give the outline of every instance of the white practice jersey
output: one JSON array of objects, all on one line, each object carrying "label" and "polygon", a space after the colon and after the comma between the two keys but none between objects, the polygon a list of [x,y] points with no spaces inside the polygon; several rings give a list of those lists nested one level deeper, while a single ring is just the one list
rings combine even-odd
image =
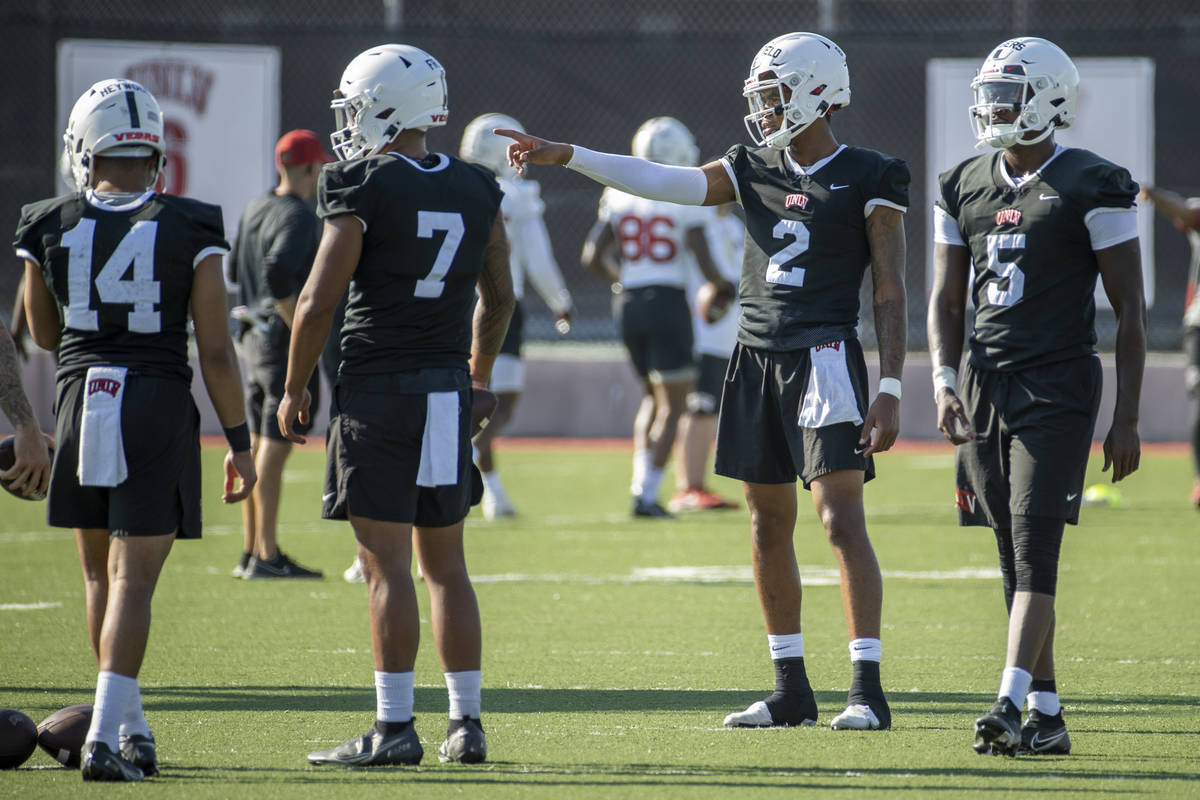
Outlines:
[{"label": "white practice jersey", "polygon": [[[726,358],[732,355],[736,340],[740,304],[735,300],[726,315],[715,323],[709,324],[699,314],[695,304],[696,291],[704,283],[704,279],[697,269],[689,275],[688,296],[693,312],[693,324],[695,335],[695,351],[701,355],[710,355]],[[705,229],[705,237],[712,257],[722,275],[736,286],[740,278],[745,237],[745,226],[737,215],[730,213],[723,215],[715,214]]]},{"label": "white practice jersey", "polygon": [[570,310],[572,301],[554,256],[543,216],[545,206],[540,196],[539,183],[528,180],[499,177],[498,182],[504,194],[501,207],[510,248],[510,261],[514,294],[519,302],[523,297],[525,276],[529,279],[552,312],[557,315]]},{"label": "white practice jersey", "polygon": [[713,207],[688,206],[646,199],[605,187],[600,199],[599,218],[610,224],[617,238],[621,259],[620,284],[628,289],[654,285],[686,289],[691,275],[699,272],[695,259],[686,245],[685,236],[687,230],[694,227],[704,227],[717,215]]}]

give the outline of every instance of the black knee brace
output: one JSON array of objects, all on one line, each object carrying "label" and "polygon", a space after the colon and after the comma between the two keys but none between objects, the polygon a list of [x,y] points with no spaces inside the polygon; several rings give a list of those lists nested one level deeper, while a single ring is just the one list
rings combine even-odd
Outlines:
[{"label": "black knee brace", "polygon": [[1025,591],[1055,596],[1059,556],[1065,523],[1061,518],[1020,515],[1013,515],[1012,534],[1017,591]]},{"label": "black knee brace", "polygon": [[1015,574],[1013,540],[1011,529],[1003,528],[994,529],[997,545],[1004,597],[1007,610],[1011,613],[1015,588]]}]

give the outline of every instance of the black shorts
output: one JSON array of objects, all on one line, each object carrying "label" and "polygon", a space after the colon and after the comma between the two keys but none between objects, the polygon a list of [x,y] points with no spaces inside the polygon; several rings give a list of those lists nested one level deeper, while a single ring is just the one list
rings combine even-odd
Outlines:
[{"label": "black shorts", "polygon": [[522,305],[519,300],[514,306],[508,329],[500,350],[500,354],[511,355],[519,358],[523,341],[523,314]]},{"label": "black shorts", "polygon": [[115,536],[158,536],[177,531],[180,539],[201,538],[201,473],[199,428],[199,414],[186,381],[132,374],[128,375],[121,408],[122,438],[129,477],[116,487],[81,486],[77,476],[80,429],[84,397],[85,371],[59,381],[56,396],[56,446],[46,516],[51,527],[107,529]]},{"label": "black shorts", "polygon": [[[250,330],[243,339],[243,351],[246,361],[246,385],[245,390],[248,426],[252,434],[278,441],[287,441],[280,431],[276,416],[284,391],[287,369],[286,352],[282,360],[276,358],[277,352],[260,346],[260,334]],[[320,383],[318,370],[314,370],[307,387],[312,398],[310,410],[315,411],[320,404]],[[311,415],[309,424],[294,423],[294,430],[301,435],[311,430],[313,423]]]},{"label": "black shorts", "polygon": [[327,460],[322,516],[328,519],[347,519],[349,514],[386,522],[408,523],[426,527],[445,527],[465,519],[475,495],[473,481],[470,437],[472,392],[469,387],[443,392],[397,393],[386,376],[376,382],[357,380],[349,387],[344,379],[334,390],[334,405],[327,440]]},{"label": "black shorts", "polygon": [[961,381],[961,396],[977,437],[956,447],[956,499],[960,524],[1011,529],[1011,514],[1049,517],[1077,524],[1087,464],[1101,394],[1102,372],[1099,358],[1092,356],[1011,372],[984,371],[968,363]]},{"label": "black shorts", "polygon": [[768,484],[794,482],[798,476],[806,489],[820,476],[839,470],[863,470],[865,482],[874,478],[873,457],[863,457],[859,443],[868,406],[867,370],[860,342],[853,339],[794,351],[771,351],[736,344],[725,379],[719,414],[714,470],[717,474],[748,482]]},{"label": "black shorts", "polygon": [[671,382],[694,379],[696,373],[693,345],[692,315],[683,289],[660,286],[647,286],[631,289],[626,289],[614,298],[614,310],[625,346],[635,370],[641,379],[659,382]]},{"label": "black shorts", "polygon": [[730,358],[701,353],[697,360],[698,374],[695,390],[688,395],[687,406],[689,413],[696,415],[716,415],[722,395],[722,389]]}]

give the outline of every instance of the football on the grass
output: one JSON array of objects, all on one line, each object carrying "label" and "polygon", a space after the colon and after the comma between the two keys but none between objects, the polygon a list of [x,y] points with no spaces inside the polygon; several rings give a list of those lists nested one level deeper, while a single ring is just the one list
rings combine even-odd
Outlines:
[{"label": "football on the grass", "polygon": [[37,727],[37,744],[52,757],[66,766],[76,768],[80,766],[81,751],[92,719],[93,708],[92,704],[80,704],[67,707],[55,712],[41,722]]},{"label": "football on the grass", "polygon": [[[11,434],[0,440],[0,472],[6,471],[12,467],[15,462],[15,436]],[[13,496],[28,500],[42,500],[45,496],[27,496],[10,488],[11,481],[0,479],[0,485]],[[54,444],[52,439],[45,437],[52,460],[54,455]]]},{"label": "football on the grass", "polygon": [[473,392],[472,419],[472,436],[477,435],[487,425],[497,408],[498,400],[495,394],[486,388],[474,387]]},{"label": "football on the grass", "polygon": [[710,282],[704,282],[697,291],[695,300],[698,314],[709,324],[719,321],[728,313],[736,296],[736,291],[731,283],[725,283],[719,286]]},{"label": "football on the grass", "polygon": [[19,711],[8,709],[0,709],[0,769],[14,769],[24,763],[35,750],[37,742],[37,731],[31,718]]}]

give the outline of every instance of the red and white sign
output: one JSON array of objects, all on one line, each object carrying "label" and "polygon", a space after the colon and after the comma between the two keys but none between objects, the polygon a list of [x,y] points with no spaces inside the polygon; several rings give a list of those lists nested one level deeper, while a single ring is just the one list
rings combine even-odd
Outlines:
[{"label": "red and white sign", "polygon": [[[110,78],[127,78],[139,82],[156,97],[163,112],[167,163],[158,189],[222,206],[227,238],[235,236],[237,221],[248,201],[274,183],[273,147],[279,134],[279,50],[273,47],[162,42],[142,42],[74,39],[59,41],[57,61],[57,133],[61,135],[75,100],[95,82]],[[59,176],[56,194],[70,191]]]}]

